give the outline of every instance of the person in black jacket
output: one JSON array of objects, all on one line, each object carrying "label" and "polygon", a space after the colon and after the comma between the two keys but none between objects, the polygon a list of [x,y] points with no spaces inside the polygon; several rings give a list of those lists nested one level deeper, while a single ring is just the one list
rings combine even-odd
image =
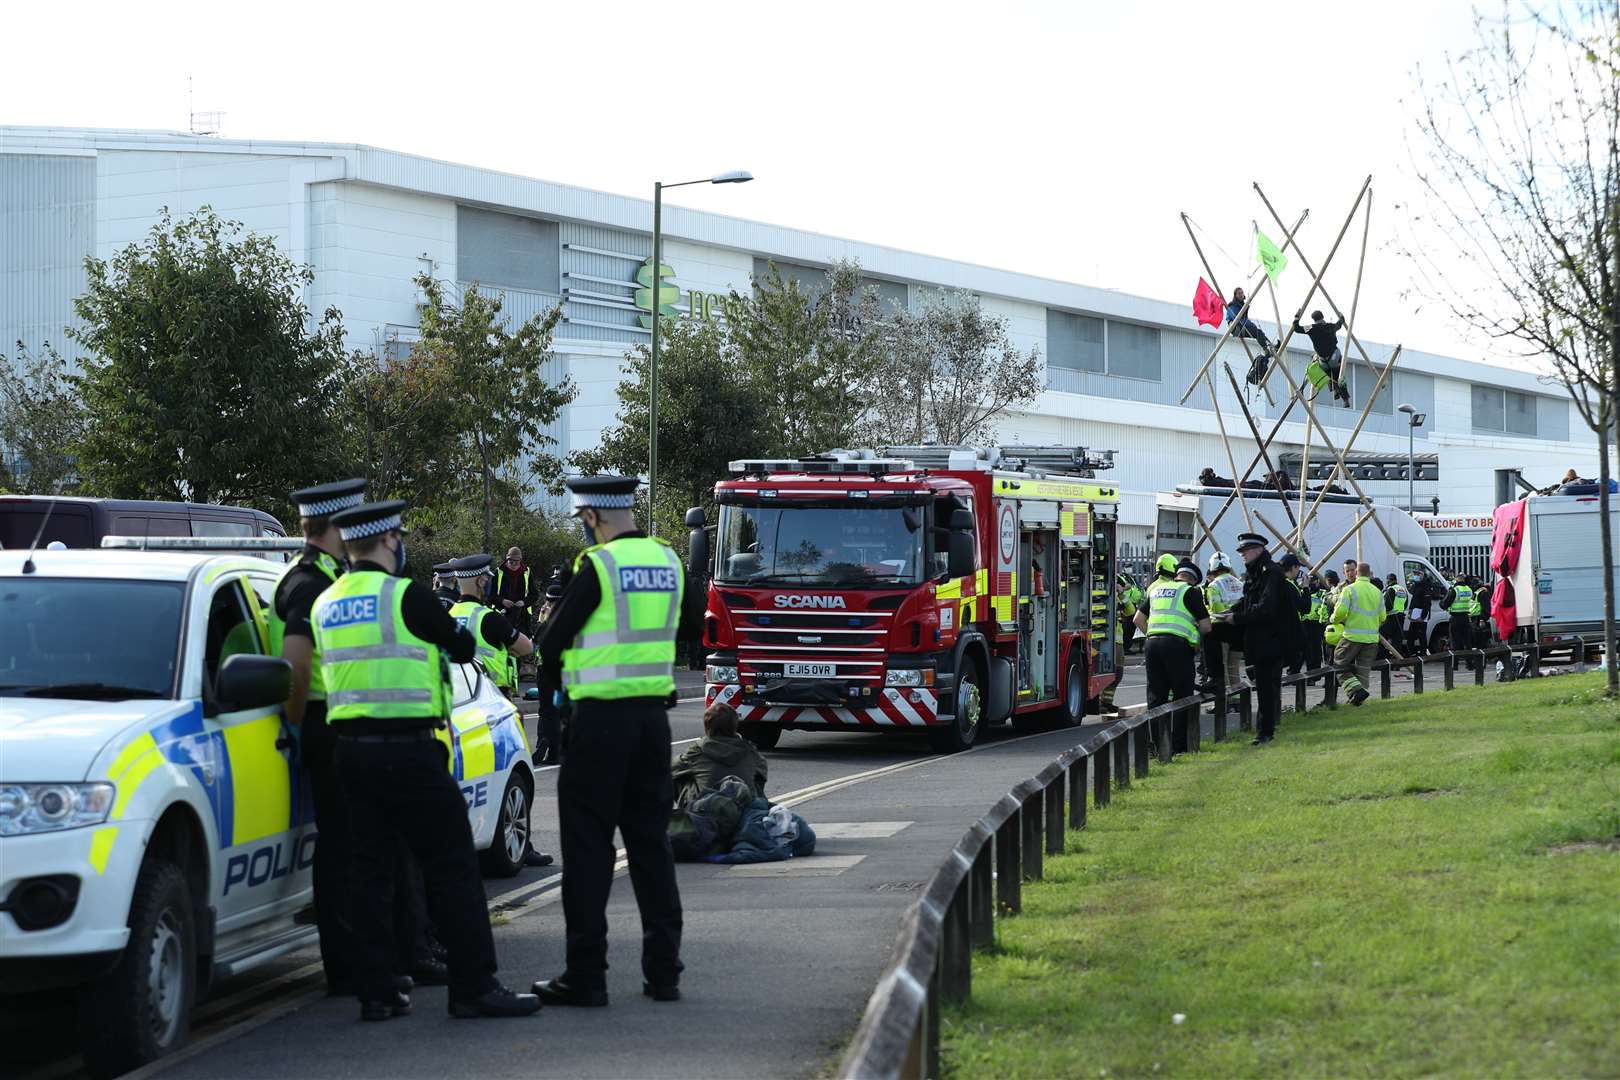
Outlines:
[{"label": "person in black jacket", "polygon": [[1287,606],[1292,617],[1284,620],[1286,639],[1285,648],[1287,669],[1290,676],[1304,670],[1306,655],[1306,619],[1312,603],[1302,575],[1302,562],[1292,553],[1284,553],[1276,565],[1290,587],[1283,595],[1290,602]]},{"label": "person in black jacket", "polygon": [[1239,535],[1237,549],[1246,564],[1243,595],[1238,607],[1226,616],[1232,625],[1242,629],[1244,651],[1251,668],[1255,688],[1258,732],[1253,745],[1263,745],[1273,741],[1280,709],[1282,668],[1291,634],[1290,624],[1297,623],[1296,607],[1285,591],[1292,588],[1270,556],[1265,539],[1257,534],[1247,533]]},{"label": "person in black jacket", "polygon": [[1328,377],[1333,395],[1348,409],[1351,405],[1351,400],[1342,372],[1342,353],[1337,343],[1337,332],[1345,326],[1342,316],[1335,323],[1327,323],[1322,312],[1318,310],[1312,312],[1312,324],[1308,327],[1302,326],[1299,321],[1302,310],[1296,314],[1293,324],[1293,332],[1308,336],[1312,343],[1316,359]]}]

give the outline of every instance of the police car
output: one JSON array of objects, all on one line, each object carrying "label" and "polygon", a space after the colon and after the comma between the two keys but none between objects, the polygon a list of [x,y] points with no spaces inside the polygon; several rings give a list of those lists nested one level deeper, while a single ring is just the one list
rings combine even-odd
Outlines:
[{"label": "police car", "polygon": [[[83,1018],[81,1047],[93,1072],[110,1075],[162,1056],[184,1041],[191,1009],[211,982],[313,943],[311,869],[316,839],[310,796],[293,736],[280,718],[290,676],[286,661],[265,655],[266,620],[281,567],[261,558],[161,552],[0,550],[0,991],[19,994],[55,986],[78,986]],[[445,739],[487,874],[510,876],[521,868],[528,844],[535,769],[518,714],[477,663],[451,666],[453,713]]]}]

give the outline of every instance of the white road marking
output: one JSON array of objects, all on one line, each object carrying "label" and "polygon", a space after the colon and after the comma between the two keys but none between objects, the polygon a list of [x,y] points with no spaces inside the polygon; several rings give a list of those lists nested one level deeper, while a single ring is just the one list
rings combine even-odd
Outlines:
[{"label": "white road marking", "polygon": [[817,856],[812,855],[787,859],[783,861],[729,865],[724,872],[727,877],[779,878],[784,877],[815,877],[838,876],[865,859],[866,855],[839,855]]},{"label": "white road marking", "polygon": [[891,837],[915,822],[908,821],[859,821],[857,822],[817,822],[813,827],[818,840],[829,839],[875,839]]}]

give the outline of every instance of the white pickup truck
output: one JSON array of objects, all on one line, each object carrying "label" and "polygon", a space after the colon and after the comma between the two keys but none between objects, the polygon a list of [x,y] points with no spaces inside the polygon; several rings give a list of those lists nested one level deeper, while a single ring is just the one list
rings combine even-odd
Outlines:
[{"label": "white pickup truck", "polygon": [[[110,1076],[158,1058],[184,1043],[192,1010],[214,977],[233,974],[315,942],[314,926],[302,913],[311,901],[311,864],[317,839],[307,784],[280,712],[290,678],[286,661],[266,655],[265,618],[281,567],[259,558],[131,551],[7,551],[0,551],[0,994],[67,986],[79,988],[83,1053],[93,1073]],[[535,770],[517,711],[476,663],[450,666],[453,709],[445,739],[487,874],[515,875],[527,850]]]}]

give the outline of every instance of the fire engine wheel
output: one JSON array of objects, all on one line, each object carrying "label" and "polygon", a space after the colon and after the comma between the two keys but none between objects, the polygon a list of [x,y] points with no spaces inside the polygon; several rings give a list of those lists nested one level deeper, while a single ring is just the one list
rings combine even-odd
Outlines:
[{"label": "fire engine wheel", "polygon": [[1077,727],[1084,723],[1087,701],[1088,682],[1084,666],[1075,662],[1069,667],[1062,709],[1062,716],[1065,727]]},{"label": "fire engine wheel", "polygon": [[776,747],[782,735],[782,727],[778,724],[772,724],[757,722],[746,722],[739,725],[739,734],[760,750],[770,750]]},{"label": "fire engine wheel", "polygon": [[935,750],[944,753],[957,753],[969,748],[976,742],[983,714],[983,699],[977,670],[970,665],[965,667],[959,676],[955,698],[954,716],[949,724],[935,729],[930,735]]}]

